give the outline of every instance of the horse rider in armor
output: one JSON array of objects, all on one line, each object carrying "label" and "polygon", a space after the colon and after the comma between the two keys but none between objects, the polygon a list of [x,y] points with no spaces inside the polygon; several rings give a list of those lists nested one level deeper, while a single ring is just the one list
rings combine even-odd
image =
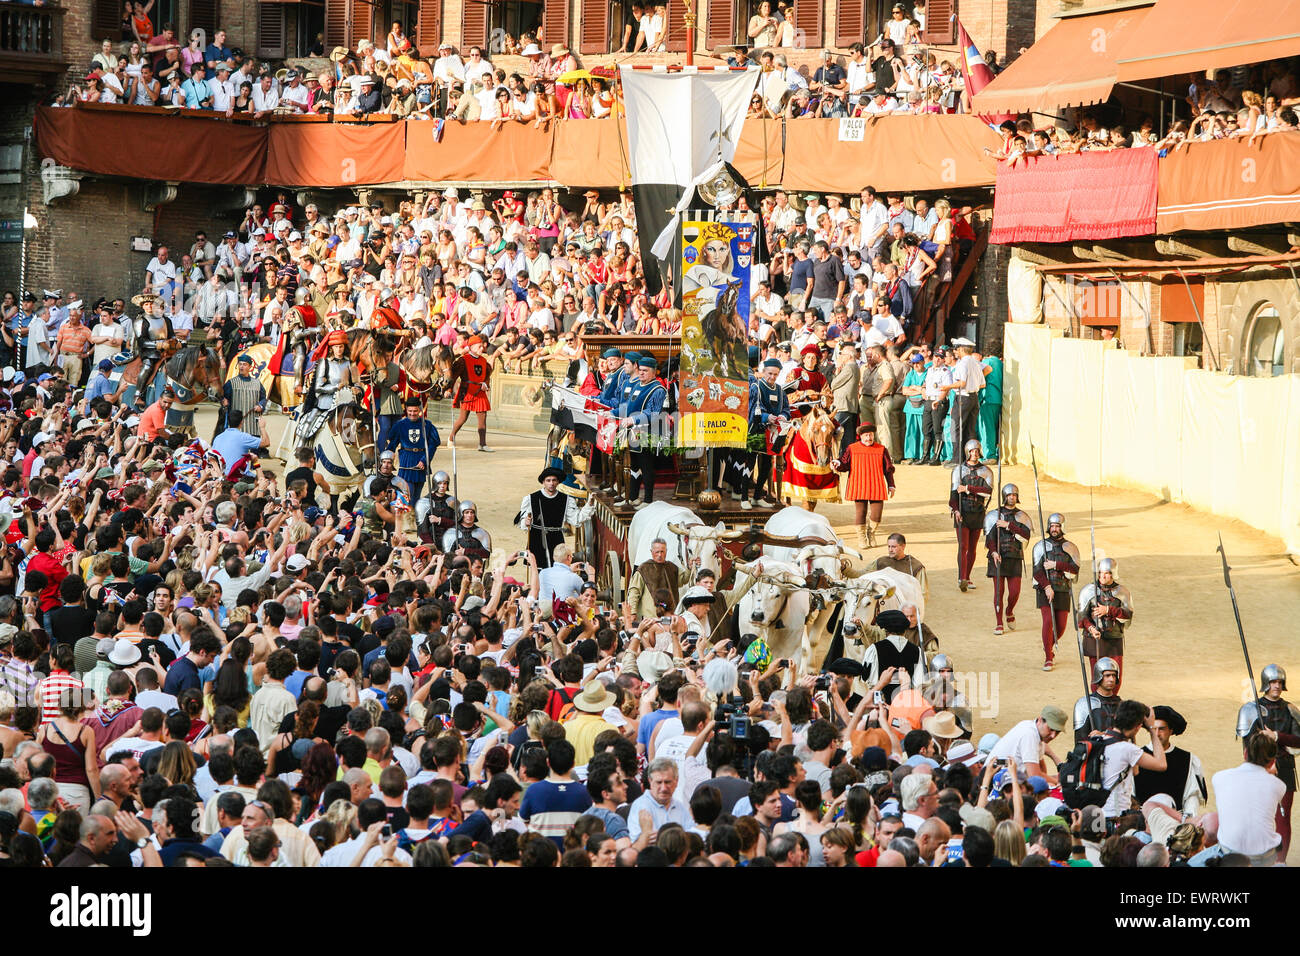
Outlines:
[{"label": "horse rider in armor", "polygon": [[1119,664],[1108,656],[1094,661],[1092,674],[1094,690],[1085,697],[1080,697],[1075,703],[1073,713],[1074,735],[1076,744],[1094,733],[1103,733],[1111,729],[1122,700],[1117,693],[1120,670]]},{"label": "horse rider in armor", "polygon": [[1048,531],[1046,539],[1036,542],[1032,549],[1032,574],[1036,597],[1036,604],[1042,617],[1042,639],[1045,656],[1044,671],[1053,670],[1055,645],[1064,633],[1072,606],[1072,589],[1079,570],[1080,555],[1076,546],[1064,537],[1064,517],[1059,513],[1053,513],[1047,517]]},{"label": "horse rider in armor", "polygon": [[486,559],[490,555],[492,546],[491,537],[487,530],[477,525],[477,509],[474,501],[466,500],[460,503],[457,509],[458,517],[456,525],[444,533],[441,543],[443,552],[449,556],[460,552],[470,559],[479,558]]},{"label": "horse rider in armor", "polygon": [[355,402],[354,389],[357,383],[355,370],[346,355],[347,345],[347,334],[341,330],[333,330],[326,335],[320,348],[325,352],[318,359],[307,400],[300,415],[297,432],[300,439],[308,440],[318,432],[328,414],[339,405]]},{"label": "horse rider in armor", "polygon": [[1237,737],[1244,739],[1256,732],[1261,732],[1274,739],[1278,746],[1275,764],[1276,776],[1286,785],[1286,791],[1277,811],[1275,826],[1282,840],[1278,847],[1278,862],[1284,862],[1289,848],[1291,833],[1291,812],[1296,789],[1296,773],[1294,749],[1300,748],[1300,708],[1281,697],[1286,688],[1286,671],[1279,665],[1269,664],[1261,671],[1259,685],[1261,696],[1253,703],[1248,702],[1240,708],[1237,721]]},{"label": "horse rider in armor", "polygon": [[318,338],[322,333],[321,324],[316,310],[310,302],[310,292],[300,287],[295,294],[295,305],[289,309],[283,320],[281,331],[281,345],[279,349],[280,364],[271,370],[277,374],[284,374],[283,355],[293,354],[292,371],[294,383],[294,394],[302,396],[305,390],[305,378],[309,355],[315,350]]},{"label": "horse rider in armor", "polygon": [[1083,652],[1093,662],[1102,657],[1113,658],[1118,664],[1117,689],[1122,681],[1122,672],[1125,628],[1134,615],[1129,590],[1114,580],[1118,562],[1108,557],[1097,562],[1097,579],[1084,587],[1079,594],[1077,624],[1084,633]]},{"label": "horse rider in armor", "polygon": [[1008,483],[1001,490],[1002,505],[986,514],[983,526],[988,557],[987,577],[994,579],[995,635],[1002,635],[1004,618],[1003,599],[1004,586],[1006,593],[1005,621],[1008,628],[1015,630],[1014,610],[1020,594],[1023,572],[1023,548],[1032,535],[1032,523],[1027,513],[1018,508],[1019,501],[1018,486]]},{"label": "horse rider in armor", "polygon": [[964,446],[965,461],[953,469],[949,504],[958,538],[958,585],[962,593],[973,587],[970,576],[975,558],[978,539],[986,516],[994,485],[994,475],[988,467],[980,463],[981,447],[978,440],[970,439]]},{"label": "horse rider in armor", "polygon": [[151,385],[166,357],[167,351],[173,343],[174,332],[169,318],[160,311],[155,311],[156,296],[150,292],[132,298],[132,302],[141,307],[142,312],[132,320],[132,336],[136,350],[143,363],[137,376],[135,404],[138,409],[143,409],[148,403],[147,397]]}]

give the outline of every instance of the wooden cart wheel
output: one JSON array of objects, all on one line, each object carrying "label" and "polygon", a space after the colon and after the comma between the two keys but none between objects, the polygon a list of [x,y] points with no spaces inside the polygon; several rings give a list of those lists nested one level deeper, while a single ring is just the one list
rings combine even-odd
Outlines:
[{"label": "wooden cart wheel", "polygon": [[624,580],[619,555],[613,551],[607,551],[605,565],[606,579],[605,584],[609,592],[612,606],[616,608],[622,603],[624,595]]}]

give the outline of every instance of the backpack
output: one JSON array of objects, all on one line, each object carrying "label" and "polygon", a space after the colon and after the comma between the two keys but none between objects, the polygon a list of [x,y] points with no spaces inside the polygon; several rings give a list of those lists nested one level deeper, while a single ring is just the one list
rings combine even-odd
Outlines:
[{"label": "backpack", "polygon": [[566,688],[560,687],[556,692],[560,697],[563,702],[559,710],[557,720],[561,724],[568,722],[579,714],[574,704],[575,695]]},{"label": "backpack", "polygon": [[[1104,753],[1107,747],[1124,739],[1121,735],[1108,733],[1100,737],[1089,736],[1078,742],[1059,768],[1059,783],[1063,802],[1072,809],[1081,809],[1088,806],[1102,807],[1107,801],[1113,788],[1102,787]],[[1115,782],[1122,781],[1127,772]]]}]

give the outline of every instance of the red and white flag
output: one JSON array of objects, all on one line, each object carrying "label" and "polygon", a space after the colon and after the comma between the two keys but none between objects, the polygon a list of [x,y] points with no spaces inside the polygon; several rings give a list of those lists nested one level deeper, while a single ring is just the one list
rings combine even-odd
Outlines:
[{"label": "red and white flag", "polygon": [[[995,79],[995,75],[959,20],[954,15],[958,36],[958,43],[962,52],[961,65],[968,103]],[[1015,120],[1015,114],[989,114],[980,116],[981,120],[995,127],[1007,120]]]}]

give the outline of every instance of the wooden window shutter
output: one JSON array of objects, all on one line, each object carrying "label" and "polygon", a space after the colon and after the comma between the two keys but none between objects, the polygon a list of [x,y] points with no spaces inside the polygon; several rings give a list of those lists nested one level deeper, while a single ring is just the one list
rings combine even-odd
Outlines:
[{"label": "wooden window shutter", "polygon": [[346,47],[349,51],[353,51],[354,29],[354,0],[325,0],[325,45],[327,54],[335,47]]},{"label": "wooden window shutter", "polygon": [[487,43],[488,4],[479,0],[464,0],[462,15],[462,41],[460,49],[463,56],[467,56],[469,47],[476,45],[486,49]]},{"label": "wooden window shutter", "polygon": [[579,54],[601,54],[609,52],[609,0],[581,0],[579,28]]},{"label": "wooden window shutter", "polygon": [[115,45],[119,43],[121,36],[121,21],[123,5],[112,0],[94,0],[92,28],[95,40],[112,39]]},{"label": "wooden window shutter", "polygon": [[841,47],[846,47],[856,42],[865,42],[865,0],[835,0],[836,24],[835,45]]},{"label": "wooden window shutter", "polygon": [[188,30],[203,29],[207,44],[211,42],[219,21],[219,0],[191,0]]},{"label": "wooden window shutter", "polygon": [[285,57],[285,12],[283,3],[257,3],[258,32],[257,41],[257,55],[262,58],[279,59]]},{"label": "wooden window shutter", "polygon": [[[671,52],[684,52],[687,48],[687,39],[686,28],[684,20],[685,6],[684,0],[668,0],[666,12],[668,21],[665,25],[667,37],[667,50]],[[700,0],[695,0],[698,5]]]},{"label": "wooden window shutter", "polygon": [[708,8],[706,22],[706,45],[710,53],[721,46],[736,43],[735,0],[708,0]]},{"label": "wooden window shutter", "polygon": [[931,0],[927,4],[925,26],[922,37],[923,41],[928,44],[945,44],[950,45],[956,43],[956,30],[953,17],[956,12],[956,0]]},{"label": "wooden window shutter", "polygon": [[437,48],[441,40],[441,22],[442,0],[420,0],[419,4],[415,43],[422,57],[431,60],[437,55]]},{"label": "wooden window shutter", "polygon": [[548,53],[551,46],[558,43],[568,44],[569,10],[568,0],[544,0],[543,5],[542,24],[540,32],[541,44],[544,52]]},{"label": "wooden window shutter", "polygon": [[796,33],[796,46],[805,49],[814,49],[822,46],[823,24],[823,9],[821,0],[796,0],[794,7],[794,25]]}]

